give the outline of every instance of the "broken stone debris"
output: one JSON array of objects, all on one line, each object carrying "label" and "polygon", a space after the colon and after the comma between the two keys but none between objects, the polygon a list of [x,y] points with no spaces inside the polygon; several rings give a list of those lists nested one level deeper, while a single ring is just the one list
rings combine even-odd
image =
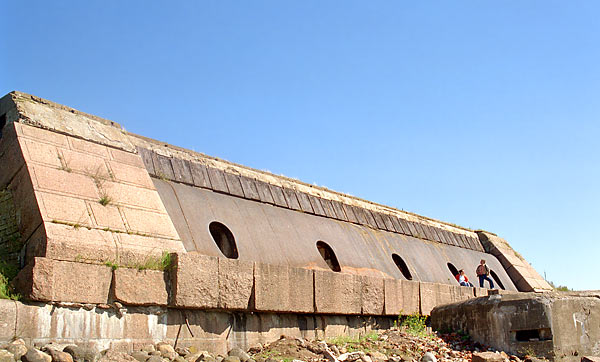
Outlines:
[{"label": "broken stone debris", "polygon": [[[0,347],[0,362],[106,362],[110,361],[129,362],[315,362],[534,362],[541,361],[529,356],[523,360],[516,356],[493,350],[486,346],[471,341],[463,335],[457,333],[416,336],[399,329],[392,329],[379,334],[374,333],[360,338],[338,338],[330,340],[310,340],[283,336],[278,340],[272,343],[251,348],[247,351],[237,347],[231,348],[226,356],[213,354],[206,351],[199,351],[193,347],[176,347],[164,342],[144,346],[128,353],[114,350],[97,351],[93,349],[80,346],[51,343],[40,347],[29,346],[21,339],[17,339],[10,343]],[[600,362],[592,356],[582,362]]]}]

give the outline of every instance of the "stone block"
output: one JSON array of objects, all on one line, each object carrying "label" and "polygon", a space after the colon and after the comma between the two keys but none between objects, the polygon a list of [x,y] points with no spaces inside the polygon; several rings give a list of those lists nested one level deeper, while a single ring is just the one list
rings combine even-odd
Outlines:
[{"label": "stone block", "polygon": [[52,301],[99,304],[107,303],[112,276],[112,271],[108,266],[64,261],[59,261],[46,258],[36,257],[33,262],[20,271],[14,281],[15,286],[21,295],[27,299],[39,301]]},{"label": "stone block", "polygon": [[[28,260],[34,256],[44,256],[52,259],[70,261],[93,262],[117,261],[119,258],[119,248],[112,232],[95,229],[90,229],[83,227],[75,228],[69,225],[50,223],[44,223],[42,228],[39,229],[41,234],[39,240],[34,243],[30,251],[28,247]],[[31,245],[32,240],[28,241]],[[34,237],[38,232],[37,230]]]},{"label": "stone block", "polygon": [[233,174],[228,172],[224,172],[225,178],[229,192],[229,194],[233,195],[244,198],[244,193],[241,184],[239,175]]},{"label": "stone block", "polygon": [[292,268],[286,265],[278,265],[259,263],[255,263],[255,284],[254,306],[257,311],[301,313],[309,313],[314,311],[313,271],[300,268]]},{"label": "stone block", "polygon": [[314,213],[314,211],[309,198],[307,194],[303,192],[297,191],[296,194],[298,200],[301,208],[303,212],[310,213]]},{"label": "stone block", "polygon": [[311,195],[306,194],[309,199],[310,203],[315,214],[321,216],[327,216],[327,215],[322,204],[322,199]]},{"label": "stone block", "polygon": [[20,124],[18,126],[23,136],[43,142],[53,144],[59,146],[63,148],[68,148],[67,136],[57,133],[39,128],[32,126]]},{"label": "stone block", "polygon": [[22,240],[26,240],[38,227],[42,221],[42,215],[40,209],[38,200],[35,193],[29,171],[26,167],[22,167],[20,171],[15,175],[8,186],[8,190],[11,192],[13,200],[19,228]]},{"label": "stone block", "polygon": [[333,218],[333,219],[337,218],[337,217],[332,201],[327,199],[321,198],[320,201],[324,212],[326,217]]},{"label": "stone block", "polygon": [[269,188],[271,192],[274,202],[275,205],[287,208],[289,207],[282,189],[281,187],[269,184]]},{"label": "stone block", "polygon": [[302,211],[296,192],[292,189],[286,188],[284,187],[282,190],[288,207],[294,210]]},{"label": "stone block", "polygon": [[91,227],[92,223],[90,217],[85,201],[81,199],[77,198],[43,192],[35,192],[36,196],[39,201],[39,207],[45,221],[64,222],[71,224],[76,227],[83,226]]},{"label": "stone block", "polygon": [[244,195],[245,199],[256,200],[260,200],[261,198],[254,179],[244,176],[240,176],[240,180]]},{"label": "stone block", "polygon": [[21,143],[22,143],[26,151],[24,152],[26,160],[29,162],[39,163],[56,168],[60,168],[64,166],[61,161],[63,156],[55,145],[39,142],[32,140],[26,139],[22,139]]},{"label": "stone block", "polygon": [[207,167],[204,165],[197,162],[192,161],[190,164],[190,170],[192,174],[193,184],[196,186],[206,188],[212,188],[208,173]]},{"label": "stone block", "polygon": [[360,314],[361,310],[361,283],[360,276],[327,271],[314,270],[315,296],[315,305],[317,313],[332,314]]},{"label": "stone block", "polygon": [[111,230],[126,231],[125,225],[118,208],[112,205],[102,205],[98,202],[88,202],[87,204],[89,209],[92,213],[92,217],[94,221],[95,226],[102,228],[107,228]]},{"label": "stone block", "polygon": [[8,341],[15,337],[16,333],[15,328],[15,323],[17,316],[17,311],[16,304],[14,301],[6,299],[0,299],[0,341]]},{"label": "stone block", "polygon": [[72,137],[68,137],[69,143],[70,141],[71,149],[90,154],[104,158],[109,158],[108,150],[106,146],[95,143],[88,141]]},{"label": "stone block", "polygon": [[152,158],[155,172],[157,177],[166,179],[170,180],[174,180],[174,173],[173,168],[171,162],[171,158],[152,152]]},{"label": "stone block", "polygon": [[361,313],[365,315],[382,315],[384,311],[384,300],[385,296],[384,291],[384,281],[382,277],[361,276]]},{"label": "stone block", "polygon": [[154,167],[153,158],[153,152],[145,148],[139,147],[137,149],[141,160],[143,163],[143,167],[147,170],[150,175],[154,176],[158,176],[156,171]]},{"label": "stone block", "polygon": [[218,270],[218,258],[194,253],[175,253],[173,257],[171,276],[171,297],[170,304],[177,307],[188,308],[213,309],[218,307],[219,293]]},{"label": "stone block", "polygon": [[174,181],[189,184],[193,184],[193,180],[190,163],[189,161],[177,158],[172,158],[171,161],[174,173]]},{"label": "stone block", "polygon": [[143,187],[108,181],[102,185],[103,192],[110,197],[113,204],[120,205],[125,205],[163,212],[165,211],[162,201],[156,190]]},{"label": "stone block", "polygon": [[[357,222],[350,220],[350,219],[346,214],[344,204],[338,201],[334,200],[331,201],[331,202],[337,219],[345,221]],[[353,213],[352,216],[356,221],[356,219]]]},{"label": "stone block", "polygon": [[136,166],[132,166],[121,162],[113,161],[108,161],[109,166],[113,176],[116,180],[121,182],[128,183],[140,186],[151,189],[154,189],[154,186],[148,173],[145,168],[140,168]]},{"label": "stone block", "polygon": [[272,193],[268,184],[262,181],[256,180],[254,180],[259,196],[260,201],[271,204],[275,203]]},{"label": "stone block", "polygon": [[179,238],[176,230],[169,216],[165,213],[161,213],[141,210],[124,207],[121,209],[127,221],[128,226],[131,231],[147,235],[159,236],[177,239]]},{"label": "stone block", "polygon": [[420,313],[420,282],[414,281],[407,281],[401,280],[402,292],[402,305],[403,307],[402,312],[406,315]]},{"label": "stone block", "polygon": [[[367,209],[362,209],[366,217],[367,221],[367,225],[373,228],[373,229],[377,229],[379,228],[371,211]],[[360,209],[362,208],[356,207],[354,208],[356,209]]]},{"label": "stone block", "polygon": [[106,165],[105,159],[97,156],[75,151],[62,149],[64,150],[60,150],[61,155],[61,160],[63,164],[63,169],[72,172],[78,172],[83,174],[93,180],[106,180],[111,178]]},{"label": "stone block", "polygon": [[219,289],[218,304],[219,308],[231,310],[248,310],[250,306],[254,277],[254,263],[249,261],[245,261],[222,258],[218,258],[218,285]]},{"label": "stone block", "polygon": [[[484,288],[476,287],[474,288],[475,296],[476,297],[483,297],[488,296],[488,289]],[[478,282],[479,281],[475,282],[478,283]]]},{"label": "stone block", "polygon": [[89,199],[99,199],[99,193],[92,177],[85,175],[38,165],[31,167],[34,175],[34,188],[41,190],[61,193]]},{"label": "stone block", "polygon": [[493,352],[474,352],[472,355],[472,362],[502,362],[505,360],[504,359],[501,354]]},{"label": "stone block", "polygon": [[24,164],[24,156],[21,147],[24,147],[18,143],[13,123],[11,123],[6,125],[2,130],[3,133],[0,139],[0,161],[2,165],[2,172],[0,172],[0,189],[5,188],[11,181]]},{"label": "stone block", "polygon": [[220,192],[229,193],[228,187],[225,178],[225,174],[222,170],[212,167],[207,167],[207,171],[212,189]]},{"label": "stone block", "polygon": [[392,278],[384,278],[384,315],[399,315],[403,309],[402,296],[402,289],[401,280]]},{"label": "stone block", "polygon": [[126,305],[167,305],[168,301],[167,285],[165,279],[165,272],[157,270],[142,270],[126,268],[118,268],[113,273],[114,281],[113,279],[114,298]]},{"label": "stone block", "polygon": [[140,154],[137,154],[130,152],[120,150],[111,148],[108,148],[111,158],[116,161],[121,163],[140,168],[145,168],[144,162]]},{"label": "stone block", "polygon": [[419,290],[420,296],[420,310],[422,315],[429,315],[432,309],[437,306],[452,303],[455,301],[453,296],[455,293],[452,289],[456,287],[445,284],[422,282],[421,281]]}]

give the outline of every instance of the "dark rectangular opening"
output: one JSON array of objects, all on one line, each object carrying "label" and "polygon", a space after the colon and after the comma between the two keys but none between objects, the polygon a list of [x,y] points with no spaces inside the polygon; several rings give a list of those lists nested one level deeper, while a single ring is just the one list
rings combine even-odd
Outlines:
[{"label": "dark rectangular opening", "polygon": [[539,329],[535,329],[523,330],[513,331],[514,335],[514,339],[519,342],[541,341],[548,340],[552,340],[551,330],[548,328],[543,328]]}]

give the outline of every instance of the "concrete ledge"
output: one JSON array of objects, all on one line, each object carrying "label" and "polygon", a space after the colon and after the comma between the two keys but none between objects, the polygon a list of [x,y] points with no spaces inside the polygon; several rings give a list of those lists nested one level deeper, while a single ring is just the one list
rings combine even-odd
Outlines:
[{"label": "concrete ledge", "polygon": [[171,293],[170,304],[174,306],[186,308],[217,308],[219,295],[218,270],[218,258],[194,253],[177,253],[173,255],[173,269],[171,273]]},{"label": "concrete ledge", "polygon": [[164,272],[153,270],[142,270],[123,268],[119,268],[113,272],[113,290],[115,299],[127,305],[154,305],[165,306],[168,302],[168,295]]},{"label": "concrete ledge", "polygon": [[259,263],[255,263],[255,287],[254,306],[257,311],[282,311],[296,313],[310,313],[314,312],[314,303],[313,270],[298,268],[293,268],[283,265],[274,265]]},{"label": "concrete ledge", "polygon": [[327,271],[320,271],[314,270],[315,296],[315,307],[317,313],[334,314],[345,314],[349,315],[361,313],[361,300],[360,296],[361,290],[361,281],[360,277],[352,274],[345,274]]},{"label": "concrete ledge", "polygon": [[246,310],[250,308],[252,290],[254,279],[254,262],[235,260],[222,258],[218,258],[218,287],[219,291],[218,308],[238,310]]},{"label": "concrete ledge", "polygon": [[35,257],[33,262],[21,270],[13,282],[17,290],[26,299],[38,301],[54,301],[99,304],[108,303],[109,291],[112,277],[110,268],[106,266],[54,260],[45,258]]}]

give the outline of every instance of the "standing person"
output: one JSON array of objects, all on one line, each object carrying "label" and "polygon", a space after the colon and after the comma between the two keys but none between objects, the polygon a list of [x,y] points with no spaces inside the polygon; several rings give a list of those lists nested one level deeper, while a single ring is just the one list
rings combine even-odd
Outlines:
[{"label": "standing person", "polygon": [[494,285],[492,279],[489,277],[490,271],[486,264],[485,260],[482,259],[479,266],[477,267],[476,271],[477,277],[478,275],[480,287],[484,287],[484,280],[488,281],[490,285],[490,289],[494,289]]}]

